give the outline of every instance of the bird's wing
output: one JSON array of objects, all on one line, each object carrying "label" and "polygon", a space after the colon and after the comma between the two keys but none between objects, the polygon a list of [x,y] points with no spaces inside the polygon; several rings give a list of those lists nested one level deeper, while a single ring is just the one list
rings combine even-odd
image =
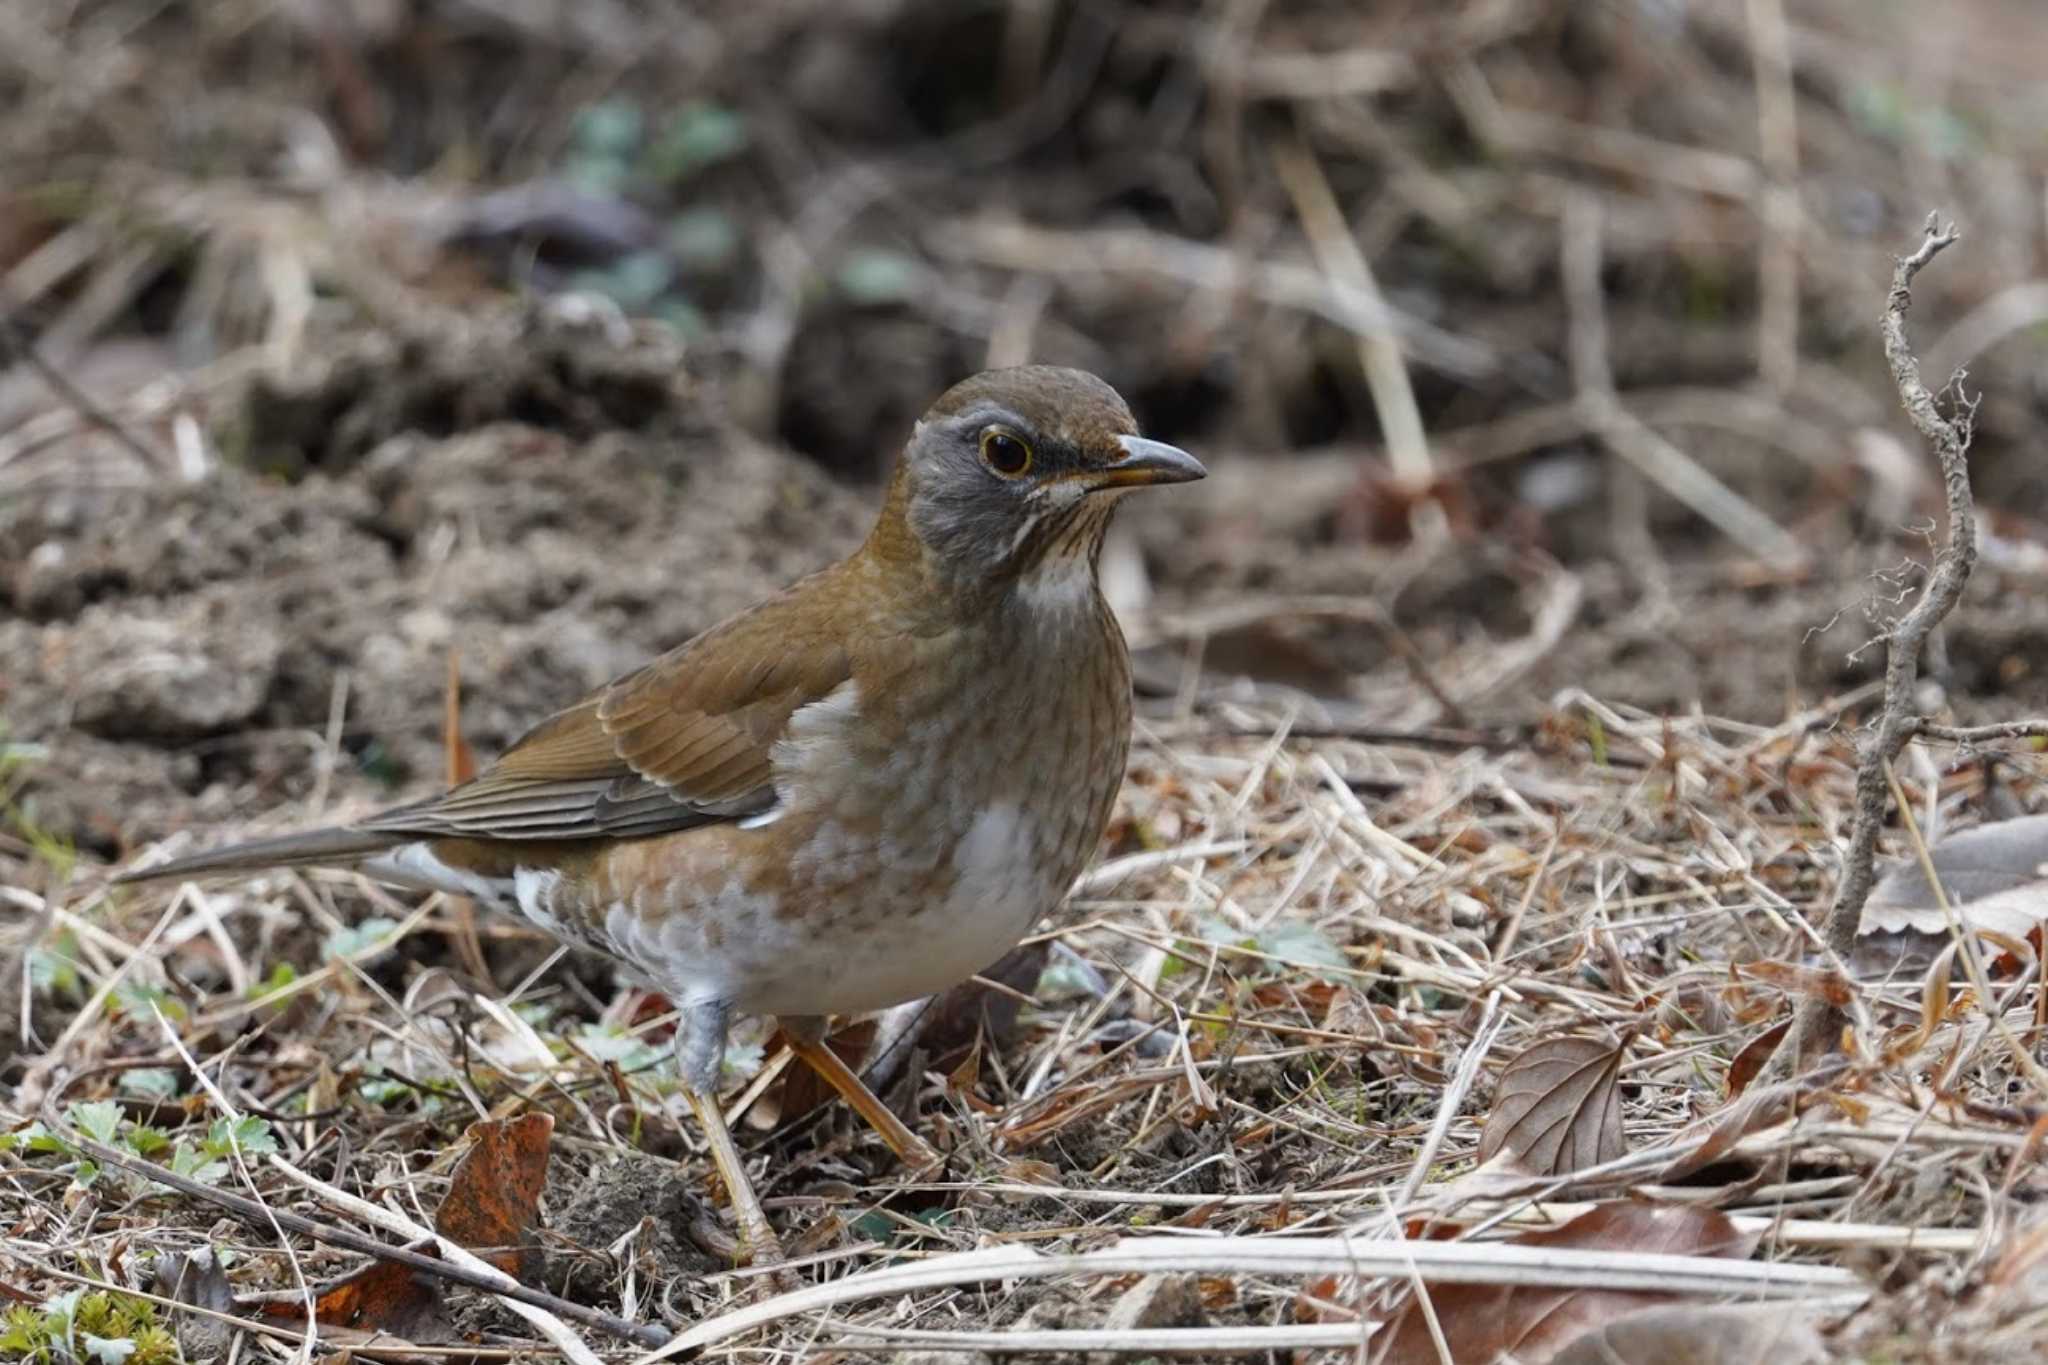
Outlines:
[{"label": "bird's wing", "polygon": [[512,839],[565,839],[648,835],[759,813],[773,804],[772,750],[798,709],[824,699],[852,677],[853,663],[839,635],[780,597],[705,633],[538,724],[478,777],[437,797],[376,815],[356,827],[370,832]]}]

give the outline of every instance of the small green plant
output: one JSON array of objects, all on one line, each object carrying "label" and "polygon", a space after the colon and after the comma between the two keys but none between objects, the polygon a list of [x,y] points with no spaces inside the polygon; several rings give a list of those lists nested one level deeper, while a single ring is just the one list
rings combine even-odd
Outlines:
[{"label": "small green plant", "polygon": [[261,981],[251,983],[248,989],[248,996],[254,1002],[260,1004],[272,1003],[299,980],[299,973],[291,963],[280,961],[273,966],[268,976]]},{"label": "small green plant", "polygon": [[79,1288],[38,1305],[16,1305],[0,1315],[0,1359],[28,1362],[32,1365],[72,1365],[72,1361],[94,1365],[171,1365],[181,1359],[175,1336],[156,1320],[156,1305],[146,1299],[107,1291]]},{"label": "small green plant", "polygon": [[78,939],[74,930],[63,928],[48,937],[43,945],[32,950],[29,956],[29,969],[31,984],[35,991],[64,996],[74,996],[81,993],[81,984],[77,966],[79,959]]},{"label": "small green plant", "polygon": [[397,921],[385,916],[373,916],[354,926],[345,926],[329,935],[323,947],[324,955],[330,960],[346,957],[352,957],[389,946],[384,941],[399,928]]},{"label": "small green plant", "polygon": [[1274,960],[1246,970],[1242,964],[1232,964],[1237,974],[1260,978],[1304,969],[1328,981],[1339,982],[1353,977],[1356,971],[1342,948],[1317,926],[1302,920],[1278,920],[1246,935],[1219,917],[1205,916],[1200,920],[1201,938],[1182,940],[1183,956],[1170,956],[1162,968],[1161,979],[1170,979],[1187,973],[1212,950],[1211,945],[1230,944]]},{"label": "small green plant", "polygon": [[[142,1160],[161,1161],[174,1173],[205,1184],[218,1183],[231,1172],[231,1156],[238,1150],[247,1157],[279,1151],[279,1144],[267,1120],[251,1117],[215,1119],[203,1140],[173,1139],[166,1132],[150,1126],[124,1123],[121,1106],[114,1101],[76,1102],[66,1111],[66,1120],[79,1133],[103,1145],[124,1149]],[[69,1157],[69,1170],[76,1185],[88,1186],[103,1177],[101,1167],[73,1142],[37,1122],[11,1133],[0,1133],[0,1150]]]},{"label": "small green plant", "polygon": [[650,1045],[644,1038],[623,1029],[587,1023],[575,1037],[575,1047],[597,1060],[613,1062],[625,1073],[635,1073],[658,1065],[666,1055],[664,1050]]}]

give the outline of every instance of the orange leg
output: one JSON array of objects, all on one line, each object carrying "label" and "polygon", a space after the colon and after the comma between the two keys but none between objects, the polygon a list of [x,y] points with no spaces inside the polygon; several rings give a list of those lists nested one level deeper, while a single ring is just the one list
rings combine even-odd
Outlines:
[{"label": "orange leg", "polygon": [[821,1076],[884,1139],[916,1177],[932,1173],[943,1165],[943,1156],[902,1122],[834,1051],[822,1041],[825,1021],[817,1017],[785,1018],[779,1020],[792,1051]]}]

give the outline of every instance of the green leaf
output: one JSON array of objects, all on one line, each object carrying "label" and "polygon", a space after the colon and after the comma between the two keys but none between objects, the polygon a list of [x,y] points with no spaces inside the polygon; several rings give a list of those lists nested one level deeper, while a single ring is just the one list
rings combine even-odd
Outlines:
[{"label": "green leaf", "polygon": [[577,1045],[596,1060],[614,1062],[624,1071],[638,1071],[661,1061],[661,1051],[648,1045],[645,1040],[620,1029],[591,1024],[584,1027],[576,1036]]},{"label": "green leaf", "polygon": [[324,956],[329,959],[357,956],[384,945],[383,941],[398,928],[397,922],[387,917],[373,916],[357,925],[340,929],[329,935],[323,947]]},{"label": "green leaf", "polygon": [[157,1012],[173,1022],[181,1021],[187,1017],[186,1007],[163,987],[130,979],[122,982],[115,992],[109,1011],[147,1019]]},{"label": "green leaf", "polygon": [[697,340],[709,335],[709,329],[700,310],[685,300],[672,296],[662,300],[653,311],[655,316],[668,325],[685,341]]},{"label": "green leaf", "polygon": [[18,1146],[25,1151],[49,1154],[62,1154],[71,1150],[62,1138],[50,1132],[39,1120],[14,1133],[0,1135],[0,1152]]},{"label": "green leaf", "polygon": [[575,115],[572,136],[576,147],[587,154],[625,158],[630,156],[639,145],[644,129],[644,117],[638,105],[626,99],[615,99],[588,106]]},{"label": "green leaf", "polygon": [[30,977],[33,988],[40,992],[69,994],[79,988],[76,938],[72,931],[66,930],[57,934],[48,946],[35,949],[29,956]]},{"label": "green leaf", "polygon": [[122,1116],[121,1106],[113,1100],[88,1103],[75,1103],[67,1109],[66,1118],[74,1127],[97,1141],[110,1144],[114,1141]]},{"label": "green leaf", "polygon": [[748,146],[749,138],[744,118],[732,109],[709,103],[691,103],[671,114],[647,152],[647,170],[663,184],[675,185],[705,169],[740,154]]},{"label": "green leaf", "polygon": [[1045,1001],[1095,996],[1100,983],[1098,977],[1084,961],[1055,954],[1047,962],[1032,993]]},{"label": "green leaf", "polygon": [[849,1229],[849,1234],[855,1238],[871,1241],[886,1242],[892,1239],[898,1230],[898,1225],[894,1219],[880,1212],[869,1212],[856,1219]]},{"label": "green leaf", "polygon": [[133,1069],[122,1073],[116,1088],[127,1094],[153,1099],[173,1098],[179,1091],[179,1074],[170,1068],[150,1067]]},{"label": "green leaf", "polygon": [[579,272],[571,281],[575,288],[605,295],[627,310],[644,310],[667,290],[673,278],[673,264],[664,253],[657,251],[641,251],[623,257],[604,270]]},{"label": "green leaf", "polygon": [[225,1156],[238,1149],[245,1154],[265,1154],[279,1151],[280,1147],[267,1120],[249,1116],[236,1119],[221,1118],[213,1121],[203,1147],[210,1155]]},{"label": "green leaf", "polygon": [[899,303],[911,298],[919,289],[926,272],[920,262],[900,252],[879,248],[855,248],[842,258],[835,276],[837,287],[852,301],[863,306]]},{"label": "green leaf", "polygon": [[146,1125],[138,1125],[130,1130],[125,1139],[127,1147],[141,1157],[149,1158],[171,1146],[170,1136],[161,1129]]},{"label": "green leaf", "polygon": [[203,1184],[217,1184],[230,1172],[227,1163],[214,1159],[182,1139],[175,1146],[168,1166],[172,1172]]},{"label": "green leaf", "polygon": [[299,978],[298,970],[288,962],[280,961],[273,966],[269,974],[263,981],[251,984],[248,990],[249,998],[258,1003],[266,1003],[296,983]]},{"label": "green leaf", "polygon": [[43,1305],[43,1312],[47,1323],[53,1332],[64,1333],[72,1320],[79,1304],[88,1291],[82,1285],[45,1301]]},{"label": "green leaf", "polygon": [[382,1105],[400,1101],[414,1094],[414,1089],[400,1081],[384,1076],[365,1076],[358,1086],[358,1093],[371,1103]]},{"label": "green leaf", "polygon": [[738,254],[741,240],[740,232],[731,215],[717,207],[699,207],[684,211],[671,220],[667,232],[669,248],[686,267],[705,272],[722,270],[731,265]]},{"label": "green leaf", "polygon": [[1251,946],[1262,953],[1302,966],[1348,971],[1351,964],[1340,946],[1335,943],[1318,927],[1305,921],[1279,921],[1267,926],[1256,935]]}]

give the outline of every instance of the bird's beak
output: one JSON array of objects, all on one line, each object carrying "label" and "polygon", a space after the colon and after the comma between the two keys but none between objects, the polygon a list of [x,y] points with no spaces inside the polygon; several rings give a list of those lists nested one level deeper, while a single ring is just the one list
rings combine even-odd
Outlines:
[{"label": "bird's beak", "polygon": [[1124,454],[1120,459],[1090,471],[1090,483],[1093,488],[1108,489],[1187,482],[1206,478],[1206,470],[1192,455],[1172,445],[1132,435],[1117,438]]}]

